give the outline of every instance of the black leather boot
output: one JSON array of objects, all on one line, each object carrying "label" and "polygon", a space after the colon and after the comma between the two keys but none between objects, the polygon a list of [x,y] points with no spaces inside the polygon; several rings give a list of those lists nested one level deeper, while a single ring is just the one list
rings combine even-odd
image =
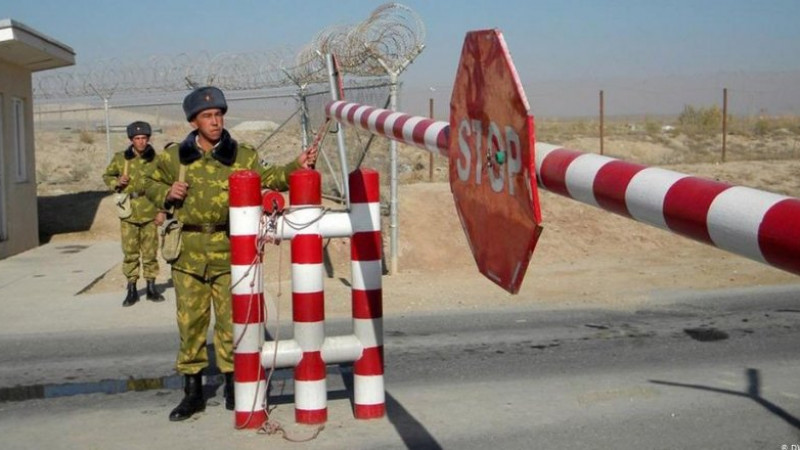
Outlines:
[{"label": "black leather boot", "polygon": [[184,375],[184,388],[185,396],[181,401],[177,407],[172,410],[169,416],[169,421],[182,421],[188,419],[194,414],[205,410],[205,401],[202,388],[202,373],[192,375]]},{"label": "black leather boot", "polygon": [[225,401],[225,405],[226,409],[231,411],[235,409],[234,379],[234,372],[224,373],[225,379],[224,393]]},{"label": "black leather boot", "polygon": [[157,291],[155,285],[155,280],[148,279],[146,282],[146,298],[151,301],[156,302],[161,302],[165,300],[162,294]]},{"label": "black leather boot", "polygon": [[127,294],[122,304],[123,307],[128,307],[134,305],[139,299],[138,292],[136,286],[136,281],[129,281],[127,287]]}]

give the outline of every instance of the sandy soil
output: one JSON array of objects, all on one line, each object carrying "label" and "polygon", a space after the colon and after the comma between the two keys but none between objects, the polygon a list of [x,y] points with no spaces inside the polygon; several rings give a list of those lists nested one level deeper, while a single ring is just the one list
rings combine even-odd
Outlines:
[{"label": "sandy soil", "polygon": [[[399,273],[384,277],[384,308],[389,313],[442,309],[466,309],[533,303],[563,307],[627,308],[640,306],[661,291],[702,290],[800,282],[797,276],[577,202],[540,190],[544,228],[519,295],[510,295],[480,275],[470,253],[456,214],[446,177],[446,161],[436,161],[435,182],[402,183],[399,193]],[[790,159],[745,161],[663,165],[659,162],[682,159],[674,147],[631,141],[612,141],[607,143],[608,155],[647,164],[658,165],[681,172],[798,197],[800,193],[800,160]],[[119,224],[112,210],[109,196],[96,187],[87,192],[70,188],[67,182],[40,194],[40,218],[44,239],[66,241],[88,239],[118,240]],[[327,311],[330,316],[349,312],[349,241],[331,238],[325,248],[329,260],[326,284]],[[289,242],[268,247],[265,260],[265,276],[267,295],[280,298],[282,305],[290,305]],[[404,181],[427,178],[427,154],[415,149],[402,149],[402,155],[418,170],[405,176]],[[122,298],[125,281],[117,264],[89,292],[119,291]],[[592,150],[590,141],[578,141],[567,146],[582,150]],[[169,279],[168,266],[162,263],[161,280]],[[64,211],[72,211],[73,223],[65,218]]]}]

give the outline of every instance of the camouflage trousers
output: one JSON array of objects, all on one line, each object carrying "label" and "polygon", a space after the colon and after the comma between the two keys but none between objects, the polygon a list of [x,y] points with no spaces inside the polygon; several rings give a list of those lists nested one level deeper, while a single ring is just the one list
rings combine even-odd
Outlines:
[{"label": "camouflage trousers", "polygon": [[217,368],[223,373],[233,372],[233,336],[231,287],[231,274],[227,273],[211,276],[200,276],[172,269],[172,278],[176,293],[177,313],[177,323],[180,336],[180,347],[176,364],[177,372],[184,374],[196,374],[209,365],[206,337],[211,317],[211,308],[213,304],[215,319],[213,341]]},{"label": "camouflage trousers", "polygon": [[121,240],[124,257],[121,271],[129,282],[135,282],[139,277],[140,261],[142,269],[142,278],[155,280],[159,272],[159,267],[157,259],[157,254],[159,239],[155,221],[139,224],[121,221]]}]

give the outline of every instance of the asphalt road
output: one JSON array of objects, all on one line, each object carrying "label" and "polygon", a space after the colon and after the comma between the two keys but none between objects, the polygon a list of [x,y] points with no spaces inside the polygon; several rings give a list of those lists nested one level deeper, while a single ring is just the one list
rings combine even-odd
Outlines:
[{"label": "asphalt road", "polygon": [[[385,318],[385,374],[387,415],[383,420],[355,421],[350,410],[350,367],[330,367],[328,381],[329,419],[321,433],[302,448],[477,448],[752,449],[794,449],[800,442],[800,289],[766,288],[711,293],[703,296],[683,292],[653,303],[651,308],[629,311],[526,308]],[[299,448],[280,434],[269,435],[234,429],[232,415],[219,405],[220,398],[211,387],[208,411],[184,423],[169,423],[165,417],[182,396],[179,390],[165,387],[114,394],[90,394],[0,402],[0,448]],[[176,342],[174,330],[154,329],[115,333],[43,335],[36,339],[0,338],[0,389],[35,384],[93,383],[110,379],[170,377]],[[271,416],[294,439],[311,438],[318,428],[293,423],[291,371],[277,371],[271,386]],[[328,336],[348,332],[348,320],[327,323]],[[290,336],[288,327],[280,335]]]}]

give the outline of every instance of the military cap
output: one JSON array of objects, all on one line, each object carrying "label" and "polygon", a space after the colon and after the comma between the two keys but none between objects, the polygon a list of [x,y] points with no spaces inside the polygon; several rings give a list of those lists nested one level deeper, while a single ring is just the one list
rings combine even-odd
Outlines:
[{"label": "military cap", "polygon": [[135,136],[140,135],[145,135],[149,137],[151,136],[151,127],[149,123],[141,121],[137,121],[132,123],[127,126],[127,135],[130,140]]},{"label": "military cap", "polygon": [[223,92],[218,88],[211,86],[197,88],[185,97],[183,101],[183,109],[185,113],[187,121],[193,120],[196,115],[201,112],[208,109],[219,108],[224,115],[227,110],[227,104]]}]

